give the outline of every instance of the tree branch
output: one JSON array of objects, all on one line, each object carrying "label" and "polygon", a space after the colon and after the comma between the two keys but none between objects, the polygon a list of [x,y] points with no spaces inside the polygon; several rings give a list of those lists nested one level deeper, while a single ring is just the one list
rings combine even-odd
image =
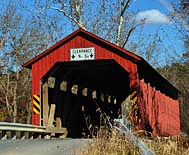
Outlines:
[{"label": "tree branch", "polygon": [[121,12],[119,17],[118,26],[117,32],[116,45],[120,46],[121,32],[122,26],[124,19],[124,14],[126,10],[129,6],[129,4],[131,0],[127,0],[124,4],[123,0],[121,3],[122,7]]},{"label": "tree branch", "polygon": [[122,8],[120,16],[123,16],[125,12],[125,11],[129,6],[129,4],[131,0],[126,0],[128,1],[124,4],[122,4],[123,7]]},{"label": "tree branch", "polygon": [[122,48],[124,48],[128,41],[130,36],[131,36],[132,32],[136,29],[136,25],[135,27],[132,27],[129,31],[127,36],[122,46]]},{"label": "tree branch", "polygon": [[86,28],[82,23],[82,22],[77,20],[73,17],[71,15],[67,14],[65,10],[55,7],[50,6],[47,8],[58,11],[59,12],[63,13],[63,15],[71,20],[78,25],[78,27],[82,28],[86,30]]}]

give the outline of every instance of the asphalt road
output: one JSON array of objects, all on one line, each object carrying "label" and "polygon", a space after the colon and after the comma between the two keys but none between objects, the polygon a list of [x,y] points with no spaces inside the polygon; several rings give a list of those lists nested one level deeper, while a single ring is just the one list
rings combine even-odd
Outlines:
[{"label": "asphalt road", "polygon": [[80,152],[87,147],[91,140],[87,139],[57,139],[55,140],[12,140],[0,141],[0,155],[80,155]]}]

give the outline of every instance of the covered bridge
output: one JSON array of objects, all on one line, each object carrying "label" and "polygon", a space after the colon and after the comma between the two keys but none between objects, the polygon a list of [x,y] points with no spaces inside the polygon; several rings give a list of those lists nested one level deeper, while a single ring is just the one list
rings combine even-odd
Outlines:
[{"label": "covered bridge", "polygon": [[[44,103],[40,99],[43,84],[47,82],[50,76],[54,82],[55,92],[49,85],[49,104],[55,102],[57,105],[56,113],[55,117],[61,117],[61,119],[63,126],[70,128],[70,132],[74,132],[73,127],[77,128],[83,123],[81,114],[84,110],[82,106],[86,106],[87,111],[95,118],[99,117],[95,113],[96,109],[92,103],[94,98],[101,98],[98,100],[106,113],[114,118],[118,118],[120,106],[123,100],[128,96],[134,92],[136,92],[137,98],[136,102],[138,109],[134,120],[136,127],[148,130],[154,134],[152,135],[180,135],[180,129],[179,107],[178,96],[178,90],[164,78],[142,58],[91,33],[82,29],[78,29],[45,51],[24,64],[23,66],[32,70],[32,91],[33,103],[32,124],[43,125],[43,118],[42,113],[45,113],[42,109]],[[61,92],[60,87],[61,83],[65,83],[67,92]],[[77,91],[76,96],[72,90],[73,86],[77,86]],[[87,90],[87,94],[83,92]]]}]

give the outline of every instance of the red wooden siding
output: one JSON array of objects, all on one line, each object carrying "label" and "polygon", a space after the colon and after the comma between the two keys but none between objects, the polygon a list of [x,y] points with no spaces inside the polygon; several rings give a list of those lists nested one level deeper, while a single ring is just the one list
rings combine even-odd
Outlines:
[{"label": "red wooden siding", "polygon": [[144,80],[140,80],[139,84],[140,88],[140,100],[139,105],[142,121],[143,123],[144,121],[144,128],[151,128],[153,133],[153,135],[162,135],[166,136],[171,135],[179,135],[180,133],[180,126],[179,109],[179,105],[178,101],[171,98],[170,97],[163,94],[159,91],[154,88],[151,87],[150,84],[145,84]]}]

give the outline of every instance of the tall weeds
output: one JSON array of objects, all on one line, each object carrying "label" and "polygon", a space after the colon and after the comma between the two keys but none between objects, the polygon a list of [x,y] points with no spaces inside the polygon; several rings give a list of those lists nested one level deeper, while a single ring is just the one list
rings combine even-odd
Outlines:
[{"label": "tall weeds", "polygon": [[[80,153],[83,155],[137,155],[141,154],[139,148],[133,145],[128,139],[129,138],[124,135],[116,132],[113,127],[110,120],[109,116],[107,116],[105,112],[101,109],[99,105],[95,102],[97,108],[96,112],[100,112],[101,119],[103,126],[100,126],[97,130],[96,134],[92,134],[94,138],[93,137],[93,142],[89,144],[89,146],[85,150]],[[154,137],[146,131],[141,131],[143,132],[136,132],[135,135],[136,136],[142,140],[149,148],[150,149],[158,155],[189,155],[189,141],[188,137],[177,136],[177,137]],[[127,99],[125,102],[128,103]],[[129,107],[128,105],[127,108]],[[126,115],[129,116],[131,115]]]},{"label": "tall weeds", "polygon": [[124,135],[120,134],[116,134],[114,130],[110,135],[110,132],[106,130],[102,129],[100,130],[99,131],[97,136],[94,140],[93,143],[90,144],[87,149],[82,152],[82,155],[138,155],[140,154],[139,149],[129,142],[129,141]]}]

